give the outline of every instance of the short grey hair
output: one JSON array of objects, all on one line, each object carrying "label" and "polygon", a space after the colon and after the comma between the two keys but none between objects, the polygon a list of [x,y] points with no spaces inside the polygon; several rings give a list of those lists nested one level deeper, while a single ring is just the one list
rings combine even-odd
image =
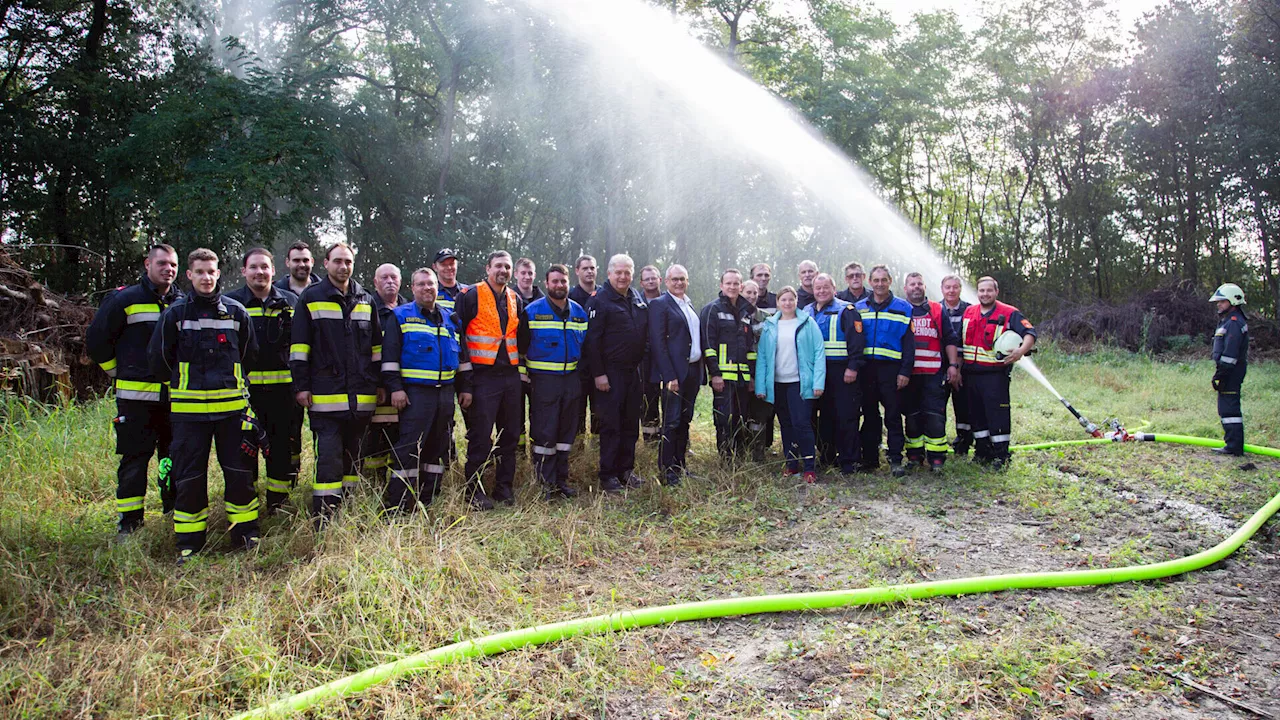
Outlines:
[{"label": "short grey hair", "polygon": [[635,264],[632,258],[626,254],[616,254],[610,258],[607,267],[610,273],[615,267],[624,266],[629,266],[634,273],[635,268]]}]

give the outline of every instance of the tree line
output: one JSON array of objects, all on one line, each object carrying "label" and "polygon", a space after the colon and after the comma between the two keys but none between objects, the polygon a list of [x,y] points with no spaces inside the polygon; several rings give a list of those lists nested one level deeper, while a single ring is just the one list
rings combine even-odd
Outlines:
[{"label": "tree line", "polygon": [[[592,83],[580,49],[534,18],[511,19],[516,7],[476,0],[222,0],[0,0],[0,217],[5,247],[56,291],[88,294],[133,278],[143,247],[157,240],[232,256],[255,244],[281,249],[294,240],[343,236],[359,251],[361,267],[431,258],[439,247],[454,247],[472,268],[495,246],[545,263],[627,250],[640,263],[683,262],[708,294],[718,268],[771,260],[777,276],[791,282],[796,261],[810,256],[828,270],[858,258],[820,216],[798,219],[790,195],[724,154],[671,171],[669,158],[700,158],[702,138],[621,110]],[[1176,281],[1197,289],[1235,280],[1268,315],[1280,309],[1276,232],[1280,214],[1280,65],[1280,0],[1171,1],[1127,28],[1109,21],[1101,0],[1032,0],[1003,4],[969,25],[951,12],[924,13],[900,24],[873,6],[847,0],[663,0],[656,2],[734,67],[788,104],[870,174],[877,192],[902,212],[947,260],[973,273],[999,277],[1006,294],[1040,314],[1067,302],[1119,301]],[[688,187],[728,189],[699,199]]]}]

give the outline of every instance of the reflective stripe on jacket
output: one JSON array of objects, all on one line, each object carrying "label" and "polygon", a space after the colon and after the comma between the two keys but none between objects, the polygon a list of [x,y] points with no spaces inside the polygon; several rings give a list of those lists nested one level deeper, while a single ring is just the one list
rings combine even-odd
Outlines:
[{"label": "reflective stripe on jacket", "polygon": [[293,325],[290,361],[294,392],[312,392],[311,412],[372,414],[376,404],[376,391],[381,375],[382,331],[374,316],[372,296],[355,281],[350,279],[345,295],[326,278],[304,290],[299,299]]},{"label": "reflective stripe on jacket", "polygon": [[158,403],[164,401],[165,382],[167,377],[154,375],[150,366],[147,351],[152,334],[166,308],[179,299],[179,293],[172,287],[162,296],[144,274],[137,283],[121,289],[106,298],[93,317],[85,337],[88,355],[113,379],[116,395],[120,399]]},{"label": "reflective stripe on jacket", "polygon": [[405,383],[439,387],[454,383],[459,365],[459,340],[452,314],[446,309],[438,307],[428,316],[415,301],[398,306],[385,325],[384,354],[381,366],[386,387],[393,392],[402,390]]},{"label": "reflective stripe on jacket", "polygon": [[158,375],[165,374],[170,384],[170,408],[172,421],[213,421],[239,414],[247,408],[247,389],[243,370],[245,358],[252,359],[256,346],[253,324],[244,306],[230,297],[218,295],[203,297],[192,292],[177,301],[165,311],[150,340],[148,352],[153,371]]},{"label": "reflective stripe on jacket", "polygon": [[525,360],[528,371],[555,374],[570,374],[576,372],[582,355],[582,346],[588,326],[588,316],[586,310],[578,303],[568,300],[567,314],[563,314],[545,296],[529,304],[525,310],[529,337]]}]

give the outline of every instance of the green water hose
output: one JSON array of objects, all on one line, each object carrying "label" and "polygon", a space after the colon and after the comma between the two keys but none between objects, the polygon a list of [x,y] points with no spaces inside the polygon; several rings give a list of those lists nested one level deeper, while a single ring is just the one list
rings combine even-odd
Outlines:
[{"label": "green water hose", "polygon": [[[908,600],[995,592],[1013,589],[1079,587],[1159,579],[1191,572],[1223,560],[1243,545],[1280,507],[1280,494],[1276,495],[1230,536],[1216,546],[1190,556],[1148,565],[1071,571],[1006,574],[854,589],[719,599],[623,611],[515,630],[459,642],[386,663],[305,691],[235,716],[234,720],[290,716],[330,699],[345,697],[406,674],[468,658],[481,657],[570,638],[701,619],[891,603]],[[1222,447],[1223,441],[1176,435],[1137,433],[1132,436],[1137,441],[1177,443],[1205,447]],[[1104,438],[1041,443],[1017,446],[1021,451],[1067,446],[1117,443]],[[1280,459],[1280,449],[1246,445],[1247,452]]]}]

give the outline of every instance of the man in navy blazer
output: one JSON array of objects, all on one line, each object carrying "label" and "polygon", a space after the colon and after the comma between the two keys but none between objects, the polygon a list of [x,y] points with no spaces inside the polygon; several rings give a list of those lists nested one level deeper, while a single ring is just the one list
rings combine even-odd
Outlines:
[{"label": "man in navy blazer", "polygon": [[698,390],[704,381],[702,365],[703,353],[700,323],[697,312],[687,296],[688,272],[682,265],[672,264],[665,273],[667,292],[650,302],[649,317],[650,352],[651,357],[649,381],[662,384],[662,423],[659,461],[664,473],[664,485],[677,486],[687,473],[686,460],[689,443],[689,431]]}]

